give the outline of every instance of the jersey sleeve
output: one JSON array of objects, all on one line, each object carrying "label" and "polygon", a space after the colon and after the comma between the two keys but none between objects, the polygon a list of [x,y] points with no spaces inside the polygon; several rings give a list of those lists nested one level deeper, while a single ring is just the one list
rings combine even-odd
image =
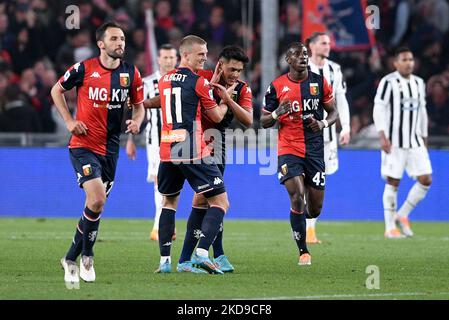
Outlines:
[{"label": "jersey sleeve", "polygon": [[343,74],[340,67],[339,66],[336,70],[335,75],[336,75],[335,86],[335,91],[334,93],[336,97],[339,94],[346,94],[346,82],[345,82]]},{"label": "jersey sleeve", "polygon": [[82,62],[78,62],[69,68],[62,77],[58,81],[61,86],[64,90],[71,90],[74,86],[78,87],[82,85],[84,77],[85,71],[84,63]]},{"label": "jersey sleeve", "polygon": [[375,98],[374,103],[375,104],[379,105],[386,106],[389,104],[390,97],[392,89],[390,82],[386,80],[386,78],[385,77],[381,79],[381,80],[378,87]]},{"label": "jersey sleeve", "polygon": [[134,65],[134,76],[133,81],[131,87],[131,94],[130,92],[131,103],[135,105],[138,104],[142,103],[144,100],[144,95],[143,84],[142,79],[140,73],[136,67]]},{"label": "jersey sleeve", "polygon": [[346,96],[346,86],[340,66],[336,70],[336,86],[334,92],[334,98],[336,102],[336,106],[337,108],[342,129],[341,132],[346,133],[350,132],[350,114],[349,105]]},{"label": "jersey sleeve", "polygon": [[196,82],[195,91],[200,100],[201,105],[205,109],[211,109],[217,105],[217,104],[215,100],[214,101],[213,90],[209,84],[208,80],[201,76],[200,76]]},{"label": "jersey sleeve", "polygon": [[332,101],[334,99],[333,94],[333,90],[331,86],[323,76],[323,103],[328,103]]},{"label": "jersey sleeve", "polygon": [[252,109],[252,92],[250,88],[247,84],[244,84],[244,85],[241,90],[238,101],[237,103],[242,107],[246,109]]},{"label": "jersey sleeve", "polygon": [[274,83],[271,83],[268,88],[265,94],[262,105],[262,110],[266,113],[270,113],[277,109],[279,105],[279,99],[278,101],[276,90],[273,84]]},{"label": "jersey sleeve", "polygon": [[199,69],[201,70],[198,70],[197,74],[205,78],[206,80],[211,81],[213,76],[213,71],[211,70]]},{"label": "jersey sleeve", "polygon": [[375,127],[378,132],[382,131],[386,132],[387,128],[387,108],[388,106],[392,88],[390,83],[384,78],[382,78],[377,89],[376,95],[374,100],[373,115],[373,119]]},{"label": "jersey sleeve", "polygon": [[423,80],[421,80],[419,86],[420,104],[419,111],[420,109],[419,116],[419,125],[418,129],[421,136],[425,138],[428,136],[428,116],[426,108],[425,94],[426,90],[425,88],[425,84]]}]

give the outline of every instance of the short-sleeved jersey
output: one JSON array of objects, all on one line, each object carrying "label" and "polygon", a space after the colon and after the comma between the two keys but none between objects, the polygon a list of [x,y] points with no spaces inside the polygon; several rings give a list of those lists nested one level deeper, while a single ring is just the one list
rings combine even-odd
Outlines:
[{"label": "short-sleeved jersey", "polygon": [[138,104],[143,102],[143,88],[140,73],[134,65],[122,61],[116,69],[109,69],[103,66],[98,57],[77,63],[68,69],[66,73],[59,79],[59,83],[63,89],[68,90],[77,87],[77,104],[76,119],[85,123],[88,129],[87,135],[71,136],[68,148],[86,148],[99,155],[117,154],[119,150],[119,142],[123,117],[123,110],[128,96],[130,96],[132,104]]},{"label": "short-sleeved jersey", "polygon": [[201,122],[202,112],[208,109],[214,108],[217,104],[213,97],[213,90],[210,85],[208,80],[194,72],[188,68],[177,68],[162,76],[159,82],[159,93],[161,97],[162,119],[162,128],[160,148],[160,155],[161,161],[183,161],[200,159],[210,155],[210,151],[206,146],[203,136],[204,130]]},{"label": "short-sleeved jersey", "polygon": [[328,103],[333,100],[332,88],[328,83],[323,76],[314,73],[309,70],[307,78],[301,81],[295,81],[289,78],[288,74],[284,74],[273,81],[268,88],[265,94],[263,112],[270,113],[277,109],[282,102],[287,101],[291,103],[293,111],[289,114],[285,114],[278,118],[279,128],[278,156],[288,154],[292,154],[303,158],[307,156],[314,157],[323,157],[323,135],[322,131],[313,133],[311,129],[307,127],[307,120],[312,114],[316,120],[322,120],[324,109],[323,104]]}]

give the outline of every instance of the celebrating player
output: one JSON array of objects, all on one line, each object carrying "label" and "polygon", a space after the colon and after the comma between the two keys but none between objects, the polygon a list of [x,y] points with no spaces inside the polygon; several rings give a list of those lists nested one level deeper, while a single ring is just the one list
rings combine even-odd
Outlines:
[{"label": "celebrating player", "polygon": [[195,72],[202,69],[207,59],[207,45],[204,40],[196,36],[191,35],[183,38],[179,48],[181,59],[179,67],[164,75],[159,81],[160,100],[162,111],[162,128],[160,150],[160,157],[161,161],[158,173],[159,191],[163,196],[163,205],[159,225],[159,243],[161,258],[159,267],[155,272],[164,273],[171,272],[171,239],[175,226],[175,215],[181,190],[186,179],[194,191],[199,194],[203,194],[207,200],[209,207],[202,222],[200,241],[191,261],[193,268],[198,267],[210,273],[223,274],[209,259],[208,250],[217,235],[224,216],[229,206],[222,175],[210,154],[210,148],[206,147],[201,119],[202,112],[215,123],[219,123],[226,114],[231,98],[226,90],[222,90],[223,101],[219,106],[213,98],[213,93],[208,81]]},{"label": "celebrating player", "polygon": [[[135,66],[122,61],[125,51],[125,36],[120,26],[112,22],[108,22],[99,27],[96,32],[97,44],[100,50],[100,56],[77,63],[70,68],[66,72],[52,88],[51,94],[55,104],[68,129],[72,135],[69,144],[70,158],[76,174],[79,186],[84,189],[86,196],[84,212],[78,223],[71,247],[61,262],[65,272],[64,281],[71,283],[79,283],[79,277],[88,282],[94,282],[96,277],[93,265],[93,247],[98,234],[101,212],[113,185],[119,150],[119,143],[123,113],[123,109],[129,95],[134,109],[132,119],[126,120],[127,128],[126,133],[137,134],[144,116],[142,81],[140,74]],[[72,118],[64,97],[64,91],[68,90],[77,87],[77,108],[76,119]],[[82,254],[79,271],[76,263],[77,257]]]},{"label": "celebrating player", "polygon": [[[146,109],[147,122],[146,129],[146,146],[148,165],[147,182],[154,182],[154,201],[156,209],[154,223],[150,236],[151,240],[158,241],[158,234],[159,220],[162,208],[162,196],[159,192],[157,186],[157,174],[160,162],[159,153],[160,137],[161,133],[162,115],[160,108]],[[159,70],[143,79],[144,91],[144,98],[147,100],[155,97],[159,95],[158,82],[161,76],[174,69],[177,63],[177,51],[171,44],[164,44],[159,48],[157,61],[159,66]],[[133,139],[133,135],[129,134],[126,149],[127,154],[130,159],[135,159],[136,155],[136,146]],[[173,235],[173,240],[175,239],[175,235]]]},{"label": "celebrating player", "polygon": [[[198,74],[203,74],[209,80],[213,81],[216,79],[218,83],[225,87],[233,99],[229,101],[228,110],[223,120],[218,124],[210,120],[207,115],[203,115],[202,124],[205,130],[212,128],[218,129],[220,134],[219,139],[213,141],[214,155],[218,163],[218,167],[224,176],[226,154],[225,153],[225,131],[230,125],[234,117],[241,123],[247,126],[251,126],[253,118],[252,101],[252,95],[249,86],[244,82],[238,79],[245,65],[249,60],[243,50],[236,46],[227,46],[221,51],[218,62],[213,75],[204,71]],[[187,230],[181,255],[177,269],[180,272],[190,272],[191,257],[195,247],[199,239],[201,226],[203,219],[208,209],[206,198],[201,194],[195,194],[193,200],[192,209],[187,224]],[[223,245],[222,241],[223,237],[223,225],[221,225],[220,230],[215,240],[212,245],[214,258],[214,263],[222,272],[233,272],[234,268],[224,253]],[[215,90],[215,98],[218,102],[222,99],[218,94],[220,91]]]},{"label": "celebrating player", "polygon": [[[286,61],[289,66],[289,72],[279,77],[272,82],[266,92],[261,122],[264,128],[270,127],[279,122],[278,163],[278,176],[280,183],[284,184],[289,195],[291,205],[290,214],[290,221],[294,240],[296,241],[299,251],[299,265],[311,265],[311,257],[306,244],[306,217],[304,213],[304,201],[305,185],[308,189],[310,202],[321,206],[324,198],[325,178],[323,135],[322,130],[335,123],[339,114],[334,107],[334,99],[331,87],[323,76],[308,71],[308,57],[307,48],[301,43],[296,42],[289,44],[286,55]],[[327,118],[323,119],[324,109],[327,113]]]},{"label": "celebrating player", "polygon": [[[414,67],[414,59],[413,54],[408,48],[402,47],[396,51],[394,63],[396,70],[382,78],[378,86],[373,112],[374,122],[380,138],[382,153],[381,175],[386,179],[386,183],[383,195],[383,200],[386,238],[400,238],[406,236],[413,236],[408,217],[409,214],[426,195],[432,182],[432,170],[428,152],[426,147],[427,143],[428,123],[427,118],[425,92],[425,82],[419,77],[412,74]],[[418,179],[409,192],[407,198],[397,213],[397,190],[405,169],[412,178]],[[396,227],[397,222],[401,230]]]}]

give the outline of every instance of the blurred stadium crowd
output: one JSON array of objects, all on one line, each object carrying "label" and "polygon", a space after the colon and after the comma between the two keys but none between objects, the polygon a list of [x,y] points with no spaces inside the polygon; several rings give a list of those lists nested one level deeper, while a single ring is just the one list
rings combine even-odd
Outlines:
[{"label": "blurred stadium crowd", "polygon": [[[229,44],[236,44],[244,47],[251,61],[245,74],[245,79],[251,86],[255,99],[255,118],[258,119],[261,101],[265,90],[261,86],[261,18],[259,0],[147,0],[137,1],[97,0],[87,1],[22,0],[0,2],[0,132],[67,132],[52,104],[50,90],[52,86],[68,67],[76,62],[98,55],[94,35],[95,29],[107,20],[115,20],[123,26],[126,33],[126,60],[134,63],[145,76],[145,9],[152,8],[154,12],[156,41],[158,45],[169,42],[177,46],[182,37],[191,33],[207,39],[209,52],[209,68],[213,68],[222,47]],[[332,53],[331,59],[341,64],[348,88],[347,95],[351,112],[352,136],[375,135],[372,123],[373,100],[380,77],[394,70],[391,52],[398,45],[408,45],[414,53],[416,60],[416,74],[424,78],[427,84],[427,105],[431,135],[449,135],[449,4],[447,0],[381,0],[367,2],[380,8],[380,29],[375,31],[376,46],[375,50]],[[279,73],[287,71],[282,55],[287,44],[301,39],[301,1],[279,1]],[[81,29],[70,30],[65,27],[66,7],[72,4],[80,6]],[[73,89],[65,95],[72,112],[76,105],[76,93]],[[252,25],[242,22],[244,13],[253,10]],[[254,8],[248,8],[248,3],[253,3]],[[258,120],[253,125],[259,127]]]}]

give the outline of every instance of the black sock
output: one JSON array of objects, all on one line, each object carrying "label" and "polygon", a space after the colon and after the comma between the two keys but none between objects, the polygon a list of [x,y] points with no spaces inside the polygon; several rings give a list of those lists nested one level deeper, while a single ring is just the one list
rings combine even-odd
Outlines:
[{"label": "black sock", "polygon": [[100,221],[101,212],[95,212],[86,207],[84,210],[83,236],[82,247],[82,255],[88,256],[92,256],[94,255],[93,251],[93,247],[97,238]]},{"label": "black sock", "polygon": [[66,258],[67,260],[76,261],[77,257],[79,256],[82,250],[82,245],[83,235],[82,231],[83,229],[84,217],[82,216],[78,222],[75,235],[72,241],[71,247],[70,247],[68,253],[67,251]]},{"label": "black sock", "polygon": [[210,207],[207,211],[203,220],[201,230],[203,235],[200,239],[198,246],[198,248],[209,250],[209,248],[215,239],[219,231],[221,223],[222,223],[225,212],[221,208],[217,207]]},{"label": "black sock", "polygon": [[306,243],[306,218],[304,213],[299,213],[291,211],[290,212],[290,218],[291,228],[292,226],[293,239],[295,240],[299,250],[300,254],[300,255],[304,253],[308,253],[308,251]]},{"label": "black sock", "polygon": [[159,227],[158,234],[159,240],[160,256],[170,256],[170,254],[172,243],[172,238],[175,228],[175,215],[176,211],[172,209],[166,208],[162,208],[159,223]]},{"label": "black sock", "polygon": [[187,229],[179,262],[180,263],[191,260],[191,257],[200,237],[201,233],[201,228],[204,217],[207,211],[207,208],[196,208],[192,207],[192,210],[189,216],[187,223]]},{"label": "black sock", "polygon": [[213,248],[214,258],[218,258],[219,256],[224,255],[223,242],[222,244],[223,234],[223,221],[220,225],[219,231],[212,245]]}]

